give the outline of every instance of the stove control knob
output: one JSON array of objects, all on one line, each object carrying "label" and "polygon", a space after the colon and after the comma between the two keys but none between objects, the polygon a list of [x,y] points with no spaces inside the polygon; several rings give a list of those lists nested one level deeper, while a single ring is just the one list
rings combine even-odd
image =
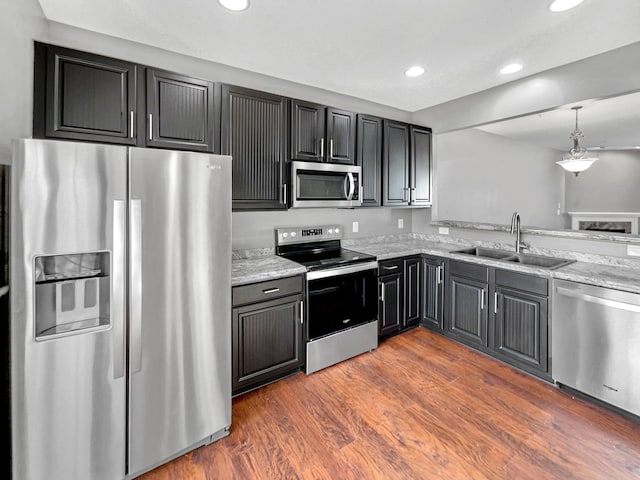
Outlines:
[{"label": "stove control knob", "polygon": [[338,229],[340,228],[335,228],[335,233],[338,234],[340,230]]},{"label": "stove control knob", "polygon": [[285,238],[287,238],[289,234],[287,232],[283,232],[285,233],[282,233],[282,237]]},{"label": "stove control knob", "polygon": [[328,233],[329,235],[333,234],[333,229],[328,229]]},{"label": "stove control knob", "polygon": [[291,232],[291,237],[295,237],[296,236],[296,232]]}]

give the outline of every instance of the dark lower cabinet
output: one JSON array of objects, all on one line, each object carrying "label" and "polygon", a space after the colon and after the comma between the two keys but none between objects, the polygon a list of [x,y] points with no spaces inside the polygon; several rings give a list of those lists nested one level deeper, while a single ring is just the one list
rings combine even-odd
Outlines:
[{"label": "dark lower cabinet", "polygon": [[382,119],[377,117],[359,114],[357,117],[357,137],[356,164],[362,167],[362,185],[363,189],[362,202],[363,207],[371,206],[369,207],[381,206],[382,172],[382,140],[383,136]]},{"label": "dark lower cabinet", "polygon": [[233,288],[232,335],[232,392],[234,396],[259,387],[300,370],[303,365],[303,349],[302,276],[297,276]]},{"label": "dark lower cabinet", "polygon": [[379,311],[379,336],[385,336],[399,331],[402,327],[404,310],[403,301],[403,275],[401,271],[396,272],[398,273],[388,274],[383,276],[379,276],[380,296]]},{"label": "dark lower cabinet", "polygon": [[449,334],[462,342],[472,345],[488,346],[488,301],[489,295],[488,268],[480,265],[468,264],[463,262],[451,261],[449,269],[448,292],[448,323],[447,327]]},{"label": "dark lower cabinet", "polygon": [[286,187],[287,130],[288,126],[287,118],[288,98],[230,85],[223,85],[221,97],[222,112],[221,129],[221,154],[232,155],[232,197],[234,210],[275,210],[287,208]]},{"label": "dark lower cabinet", "polygon": [[404,327],[414,326],[419,323],[421,316],[421,285],[422,281],[421,272],[421,258],[418,256],[403,259],[404,289]]},{"label": "dark lower cabinet", "polygon": [[421,313],[421,256],[416,256],[380,261],[378,270],[380,294],[379,313],[379,336],[386,336],[418,325]]},{"label": "dark lower cabinet", "polygon": [[34,95],[33,128],[35,138],[47,138],[102,142],[129,145],[136,145],[135,121],[137,116],[136,97],[136,87],[138,68],[135,64],[112,58],[35,42],[34,49]]},{"label": "dark lower cabinet", "polygon": [[545,375],[548,371],[548,280],[539,277],[510,271],[496,270],[495,274],[494,307],[495,318],[494,341],[493,348],[496,356],[511,364],[530,372]]},{"label": "dark lower cabinet", "polygon": [[214,83],[209,81],[194,78],[176,73],[150,68],[146,68],[146,127],[145,146],[183,150],[210,152],[214,152],[214,131],[216,130],[214,108]]},{"label": "dark lower cabinet", "polygon": [[440,330],[444,329],[444,281],[445,263],[442,258],[429,256],[422,256],[421,274],[422,282],[421,286],[422,298],[421,321],[422,325],[433,329]]}]

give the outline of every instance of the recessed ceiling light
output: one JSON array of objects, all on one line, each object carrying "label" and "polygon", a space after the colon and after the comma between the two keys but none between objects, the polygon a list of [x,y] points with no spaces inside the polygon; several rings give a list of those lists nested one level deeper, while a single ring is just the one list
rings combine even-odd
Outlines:
[{"label": "recessed ceiling light", "polygon": [[419,66],[412,66],[407,70],[405,71],[405,75],[411,77],[416,77],[422,75],[425,71],[423,67]]},{"label": "recessed ceiling light", "polygon": [[553,12],[562,12],[570,9],[575,7],[583,2],[583,0],[554,0],[549,7],[549,10]]},{"label": "recessed ceiling light", "polygon": [[248,0],[218,0],[221,5],[227,9],[233,11],[242,11],[248,8],[249,2]]},{"label": "recessed ceiling light", "polygon": [[512,74],[521,71],[523,67],[521,64],[516,63],[512,63],[505,66],[500,69],[500,73],[504,75]]}]

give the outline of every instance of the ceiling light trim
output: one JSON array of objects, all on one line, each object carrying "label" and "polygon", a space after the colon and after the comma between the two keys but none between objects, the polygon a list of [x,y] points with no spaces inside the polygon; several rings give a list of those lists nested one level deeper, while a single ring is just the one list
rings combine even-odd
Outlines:
[{"label": "ceiling light trim", "polygon": [[249,0],[218,0],[219,3],[226,9],[231,11],[238,12],[246,10],[249,6]]},{"label": "ceiling light trim", "polygon": [[405,75],[408,77],[417,77],[422,75],[425,73],[425,69],[423,67],[418,65],[414,65],[409,68],[405,71]]},{"label": "ceiling light trim", "polygon": [[566,11],[576,7],[581,4],[585,0],[554,0],[549,6],[549,10],[552,12],[557,13]]},{"label": "ceiling light trim", "polygon": [[513,62],[515,63],[511,63],[504,66],[499,70],[500,74],[505,75],[510,75],[519,72],[523,69],[523,65],[521,63]]}]

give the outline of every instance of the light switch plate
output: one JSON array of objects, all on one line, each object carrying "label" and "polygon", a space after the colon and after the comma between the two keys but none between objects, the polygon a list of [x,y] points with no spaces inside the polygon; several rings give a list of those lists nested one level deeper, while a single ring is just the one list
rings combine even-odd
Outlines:
[{"label": "light switch plate", "polygon": [[627,248],[627,255],[632,256],[640,256],[640,246],[632,245],[628,245]]},{"label": "light switch plate", "polygon": [[449,228],[447,227],[439,227],[438,230],[439,234],[446,235],[450,234],[449,233]]},{"label": "light switch plate", "polygon": [[352,224],[352,231],[353,233],[357,233],[359,230],[359,222],[355,221],[353,221]]}]

